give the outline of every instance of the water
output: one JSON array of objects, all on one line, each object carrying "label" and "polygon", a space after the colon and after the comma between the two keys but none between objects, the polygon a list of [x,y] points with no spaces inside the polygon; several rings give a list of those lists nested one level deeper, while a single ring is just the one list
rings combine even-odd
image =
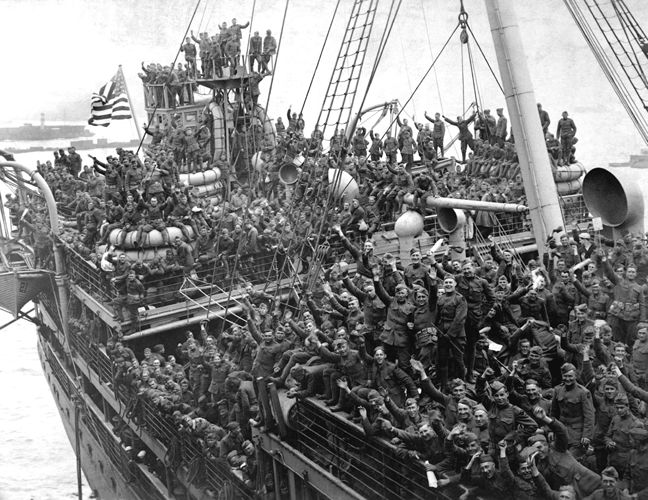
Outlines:
[{"label": "water", "polygon": [[[0,500],[57,500],[76,498],[77,487],[75,457],[59,416],[54,400],[42,371],[37,352],[37,336],[35,326],[28,322],[21,320],[0,331],[0,411],[2,426],[2,438],[0,448]],[[0,323],[4,324],[12,318],[7,314],[0,312]],[[89,497],[90,490],[87,484],[83,491],[85,499]]]},{"label": "water", "polygon": [[[136,75],[141,61],[171,61],[196,0],[179,0],[161,10],[159,0],[143,0],[127,4],[108,0],[98,2],[23,0],[2,0],[3,23],[0,44],[15,49],[5,51],[3,63],[21,78],[5,78],[0,98],[3,119],[18,124],[37,119],[41,111],[54,118],[66,112],[72,120],[84,120],[90,97],[122,64],[141,126],[144,121],[142,87]],[[515,2],[537,100],[550,112],[553,132],[562,110],[567,108],[579,128],[578,156],[588,167],[624,160],[644,146],[560,0],[530,1]],[[38,361],[35,328],[21,321],[0,332],[0,421],[3,439],[0,443],[0,500],[63,499],[76,497],[75,458]],[[284,116],[289,105],[298,110],[305,104],[306,128],[310,131],[316,120],[344,22],[335,23],[330,39],[335,41],[324,54],[322,69],[306,102],[305,95],[335,2],[304,0],[291,2],[279,65],[268,109],[272,116]],[[456,23],[458,3],[445,0],[405,1],[365,106],[397,98],[404,104],[431,61],[430,53],[438,51]],[[439,61],[436,74],[432,73],[405,111],[421,121],[424,110],[455,116],[472,99],[470,82],[462,93],[459,43],[455,38]],[[249,20],[253,0],[225,0],[202,3],[193,26],[195,32],[215,30],[216,23],[236,16],[243,22]],[[466,0],[472,28],[491,63],[497,69],[483,1]],[[284,0],[270,0],[258,3],[253,29],[263,32],[270,27],[278,38]],[[503,98],[482,60],[477,56],[480,91],[491,110],[504,105]],[[106,128],[94,127],[98,137],[125,141],[136,135],[132,122],[125,121]],[[643,27],[648,28],[648,12],[639,0],[627,2]],[[27,164],[54,158],[51,152],[16,154],[16,159]],[[382,5],[374,35],[383,27],[387,2]],[[88,152],[102,158],[113,150],[80,151],[85,164]],[[261,103],[265,105],[269,84],[267,79],[261,83]],[[421,13],[424,4],[430,32],[429,42]],[[51,142],[52,149],[69,145],[67,140]],[[345,0],[339,9],[348,14],[351,3]],[[370,65],[378,42],[370,44]],[[0,312],[0,322],[10,319]]]}]

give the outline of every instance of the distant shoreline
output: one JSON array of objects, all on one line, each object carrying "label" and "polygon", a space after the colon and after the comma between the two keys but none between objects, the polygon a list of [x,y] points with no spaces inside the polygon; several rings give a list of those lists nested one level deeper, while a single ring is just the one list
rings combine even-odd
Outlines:
[{"label": "distant shoreline", "polygon": [[[70,141],[70,147],[74,147],[79,151],[91,150],[101,148],[116,148],[120,147],[124,148],[135,147],[139,145],[139,139],[133,139],[129,141],[124,141],[110,142],[100,139],[96,142],[89,140],[84,140]],[[61,149],[68,146],[33,146],[26,148],[20,148],[10,147],[4,148],[5,151],[16,154],[35,152],[44,152]]]}]

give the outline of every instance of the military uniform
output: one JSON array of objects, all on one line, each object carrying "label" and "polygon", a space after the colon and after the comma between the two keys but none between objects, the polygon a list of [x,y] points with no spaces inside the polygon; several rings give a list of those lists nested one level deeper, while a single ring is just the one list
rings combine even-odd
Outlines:
[{"label": "military uniform", "polygon": [[569,447],[573,449],[580,447],[580,442],[582,438],[592,439],[594,428],[594,410],[590,391],[576,382],[570,389],[563,383],[555,388],[555,394],[552,406],[551,416],[560,420],[565,426],[567,430],[569,442]]},{"label": "military uniform", "polygon": [[[633,445],[630,434],[631,430],[637,428],[643,428],[643,423],[631,414],[629,408],[623,416],[617,414],[613,417],[606,435],[605,440],[606,445],[615,444],[608,456],[608,464],[614,467],[623,473],[625,467],[628,461]],[[615,403],[620,401],[628,406],[628,400],[625,395],[621,394],[615,398]]]},{"label": "military uniform", "polygon": [[465,325],[468,309],[466,300],[460,293],[456,292],[442,295],[437,302],[437,313],[436,324],[440,331],[440,336],[438,342],[438,367],[441,386],[444,387],[447,381],[448,373],[449,360],[451,353],[455,363],[458,377],[463,379],[465,375],[464,352],[466,341]]},{"label": "military uniform", "polygon": [[475,352],[475,345],[479,336],[479,330],[482,325],[484,311],[492,307],[494,302],[493,292],[488,282],[484,279],[476,276],[469,278],[459,274],[456,278],[456,289],[460,294],[464,296],[467,302],[467,317],[465,326],[467,342],[465,359],[468,379],[472,379],[472,372],[474,368]]},{"label": "military uniform", "polygon": [[[400,368],[408,370],[410,365],[409,363],[412,347],[412,343],[407,323],[412,322],[415,306],[407,299],[401,302],[387,293],[379,280],[374,280],[377,294],[387,307],[386,312],[386,319],[379,339],[389,350],[391,347],[392,353],[387,356],[393,359],[395,349]],[[396,289],[401,286],[405,285],[398,285]]]},{"label": "military uniform", "polygon": [[606,260],[603,264],[606,275],[614,285],[612,302],[608,312],[608,322],[613,332],[614,339],[630,345],[634,342],[635,330],[638,321],[646,319],[646,307],[643,289],[636,281],[631,281],[616,275],[610,265]]}]

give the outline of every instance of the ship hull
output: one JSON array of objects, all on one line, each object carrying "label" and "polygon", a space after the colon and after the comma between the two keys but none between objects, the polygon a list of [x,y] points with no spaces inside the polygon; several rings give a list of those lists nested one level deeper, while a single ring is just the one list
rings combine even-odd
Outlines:
[{"label": "ship hull", "polygon": [[[99,500],[146,500],[150,498],[159,499],[160,495],[148,495],[144,492],[135,489],[136,482],[129,481],[114,463],[112,458],[108,455],[109,450],[95,436],[86,419],[79,418],[79,431],[80,441],[79,452],[82,470],[86,479],[92,490],[92,497]],[[69,395],[65,385],[72,383],[72,379],[60,369],[56,374],[54,364],[59,361],[48,359],[44,352],[48,347],[43,339],[39,337],[38,346],[38,353],[43,371],[57,408],[64,428],[73,450],[76,449],[75,414],[75,404]],[[67,383],[62,381],[61,377],[68,377]],[[90,492],[85,491],[85,498],[90,497]]]}]

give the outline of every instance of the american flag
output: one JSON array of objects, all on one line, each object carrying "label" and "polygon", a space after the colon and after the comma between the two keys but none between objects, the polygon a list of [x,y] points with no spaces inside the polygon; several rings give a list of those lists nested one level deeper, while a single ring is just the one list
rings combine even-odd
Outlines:
[{"label": "american flag", "polygon": [[112,77],[110,81],[101,87],[98,93],[93,93],[91,103],[91,116],[88,122],[90,125],[107,127],[112,120],[132,119],[131,109],[126,91],[124,76],[120,67],[114,77]]}]

